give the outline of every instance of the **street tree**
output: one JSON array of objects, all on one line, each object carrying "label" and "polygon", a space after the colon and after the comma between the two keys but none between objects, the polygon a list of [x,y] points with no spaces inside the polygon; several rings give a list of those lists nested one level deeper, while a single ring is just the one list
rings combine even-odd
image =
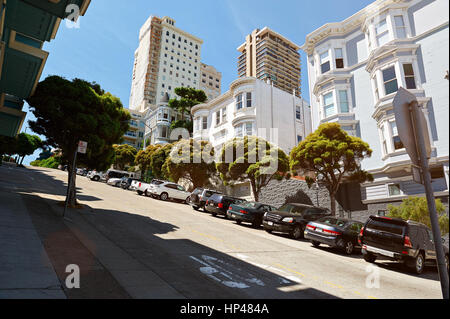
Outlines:
[{"label": "street tree", "polygon": [[[169,107],[175,110],[180,113],[182,117],[181,120],[177,121],[172,124],[172,129],[179,128],[186,128],[191,134],[193,131],[193,120],[191,112],[192,108],[196,105],[201,104],[206,102],[207,97],[204,91],[191,88],[179,87],[181,88],[175,88],[175,94],[180,97],[169,100]],[[188,114],[188,119],[185,119],[185,114]]]},{"label": "street tree", "polygon": [[76,196],[75,185],[76,174],[72,174],[74,166],[74,157],[79,140],[88,142],[87,153],[83,155],[79,154],[77,162],[93,169],[106,170],[112,163],[115,155],[113,145],[121,142],[122,137],[129,127],[130,113],[124,109],[120,99],[102,90],[99,84],[93,83],[78,79],[70,81],[58,76],[49,76],[43,81],[39,83],[34,95],[27,99],[30,108],[36,119],[29,122],[30,128],[38,134],[46,136],[48,145],[60,149],[63,162],[68,164],[70,192],[67,199],[68,203],[72,207],[76,205]]},{"label": "street tree", "polygon": [[164,175],[176,182],[182,178],[191,182],[194,188],[205,186],[208,182],[210,177],[216,173],[216,169],[214,161],[214,149],[210,143],[205,141],[197,141],[193,139],[183,139],[174,144],[174,145],[162,168]]},{"label": "street tree", "polygon": [[169,175],[168,177],[167,173],[168,172],[163,170],[163,166],[169,156],[173,146],[173,144],[166,144],[161,147],[153,152],[150,156],[151,160],[150,161],[150,166],[152,173],[155,178],[162,179],[169,179]]},{"label": "street tree", "polygon": [[243,138],[236,138],[227,142],[222,149],[216,168],[219,173],[224,185],[231,185],[244,182],[249,180],[255,201],[258,201],[262,189],[266,186],[273,180],[280,180],[290,177],[289,170],[289,158],[279,147],[261,138],[251,136],[247,136]]},{"label": "street tree", "polygon": [[306,173],[314,173],[315,179],[307,175],[306,180],[310,188],[316,182],[326,187],[329,193],[331,202],[331,211],[334,216],[336,212],[336,205],[335,198],[340,185],[345,182],[356,182],[361,183],[367,181],[373,181],[373,176],[361,168],[361,161],[371,156],[372,152],[368,144],[363,141],[359,138],[348,135],[337,123],[327,123],[319,126],[320,127],[292,150],[290,156],[290,163],[291,171],[295,173],[300,170]]},{"label": "street tree", "polygon": [[127,144],[123,144],[119,145],[115,144],[116,145],[113,145],[115,155],[114,158],[114,166],[116,169],[123,170],[128,166],[132,166],[134,164],[136,155],[137,155],[137,149],[132,146]]},{"label": "street tree", "polygon": [[4,155],[11,155],[16,154],[17,144],[17,137],[12,137],[1,135],[0,136],[0,165],[2,164],[2,160]]},{"label": "street tree", "polygon": [[[400,218],[404,220],[412,220],[426,225],[431,228],[430,215],[426,198],[422,197],[409,197],[402,200],[402,203],[398,206],[388,205],[389,214],[387,216],[395,218]],[[435,199],[436,207],[436,212],[438,216],[439,224],[442,236],[449,233],[449,217],[447,216],[445,207],[440,199]]]},{"label": "street tree", "polygon": [[151,167],[152,156],[155,151],[159,150],[162,146],[160,145],[150,145],[144,150],[140,150],[137,154],[135,158],[135,165],[137,165],[141,171],[143,177],[147,175],[146,174]]},{"label": "street tree", "polygon": [[40,138],[36,135],[32,135],[25,133],[20,133],[17,137],[16,144],[17,142],[16,148],[16,152],[19,156],[21,159],[19,165],[22,165],[23,161],[26,156],[31,155],[38,149],[44,147],[42,142]]}]

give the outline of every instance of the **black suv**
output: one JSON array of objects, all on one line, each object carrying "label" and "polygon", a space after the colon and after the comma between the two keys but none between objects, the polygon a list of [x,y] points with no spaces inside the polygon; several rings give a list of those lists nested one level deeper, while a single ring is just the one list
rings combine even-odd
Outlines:
[{"label": "black suv", "polygon": [[193,208],[195,210],[204,209],[206,202],[210,196],[211,197],[214,194],[221,194],[217,191],[201,188],[196,188],[191,194],[191,195],[189,203]]},{"label": "black suv", "polygon": [[[436,255],[432,232],[426,225],[412,221],[405,221],[401,219],[377,216],[371,216],[361,230],[359,237],[359,241],[361,246],[364,259],[368,262],[372,263],[379,259],[391,260],[403,263],[418,274],[422,273],[426,263],[436,263]],[[444,245],[444,250],[448,270],[449,264],[448,260],[449,252],[448,246]]]},{"label": "black suv", "polygon": [[231,204],[240,204],[245,202],[245,200],[243,199],[238,198],[225,195],[221,194],[213,194],[207,201],[205,206],[205,210],[210,213],[214,216],[221,215],[226,216],[224,217],[228,219],[227,212]]},{"label": "black suv", "polygon": [[284,205],[276,211],[269,212],[264,215],[263,222],[263,226],[266,231],[270,233],[274,231],[290,234],[292,238],[297,239],[303,238],[306,226],[309,222],[314,221],[326,216],[331,216],[330,212],[327,209],[304,204],[294,203],[290,203]]}]

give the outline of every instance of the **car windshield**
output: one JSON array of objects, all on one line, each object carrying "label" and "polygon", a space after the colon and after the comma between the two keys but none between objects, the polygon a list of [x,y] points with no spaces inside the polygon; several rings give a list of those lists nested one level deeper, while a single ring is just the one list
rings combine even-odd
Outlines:
[{"label": "car windshield", "polygon": [[241,204],[243,205],[241,206],[251,208],[255,208],[260,204],[256,202],[245,202]]},{"label": "car windshield", "polygon": [[342,227],[346,225],[347,223],[347,221],[341,220],[334,218],[328,217],[326,217],[319,220],[319,222],[320,222],[328,225]]},{"label": "car windshield", "polygon": [[284,205],[278,209],[278,211],[283,212],[291,212],[294,207],[294,206],[290,204],[286,204]]}]

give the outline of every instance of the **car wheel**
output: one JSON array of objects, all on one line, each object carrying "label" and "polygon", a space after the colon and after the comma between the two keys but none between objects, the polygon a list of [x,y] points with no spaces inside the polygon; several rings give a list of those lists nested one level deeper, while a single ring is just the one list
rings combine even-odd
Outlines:
[{"label": "car wheel", "polygon": [[200,208],[196,206],[192,206],[195,211],[198,211],[199,209]]},{"label": "car wheel", "polygon": [[354,250],[354,246],[352,242],[350,241],[349,241],[345,243],[344,248],[344,252],[348,255],[352,255]]},{"label": "car wheel", "polygon": [[163,201],[167,201],[169,197],[167,193],[163,192],[165,193],[163,193],[158,197]]},{"label": "car wheel", "polygon": [[366,262],[373,263],[376,261],[377,257],[369,253],[365,254],[363,254],[363,257]]},{"label": "car wheel", "polygon": [[266,229],[265,231],[270,234],[272,234],[272,230]]},{"label": "car wheel", "polygon": [[316,241],[311,241],[312,245],[317,248],[318,247],[322,244],[321,243]]},{"label": "car wheel", "polygon": [[213,217],[216,217],[217,215],[217,213],[211,213]]},{"label": "car wheel", "polygon": [[416,258],[413,261],[412,267],[415,273],[420,275],[423,272],[425,264],[425,260],[424,256],[422,252],[420,252]]},{"label": "car wheel", "polygon": [[149,195],[148,191],[146,190],[145,189],[144,194],[147,198]]},{"label": "car wheel", "polygon": [[252,222],[252,227],[255,228],[259,228],[260,224],[261,226],[262,220],[257,218]]},{"label": "car wheel", "polygon": [[296,240],[302,238],[303,233],[302,228],[300,225],[299,225],[295,226],[295,227],[291,233],[291,237]]},{"label": "car wheel", "polygon": [[242,221],[240,220],[236,220],[236,223],[239,225],[243,224],[242,223]]},{"label": "car wheel", "polygon": [[189,204],[190,202],[190,196],[186,198],[185,203],[185,204]]},{"label": "car wheel", "polygon": [[141,191],[137,191],[138,195],[143,195],[143,192]]},{"label": "car wheel", "polygon": [[96,182],[98,182],[100,179],[100,177],[98,176],[96,176],[92,179]]}]

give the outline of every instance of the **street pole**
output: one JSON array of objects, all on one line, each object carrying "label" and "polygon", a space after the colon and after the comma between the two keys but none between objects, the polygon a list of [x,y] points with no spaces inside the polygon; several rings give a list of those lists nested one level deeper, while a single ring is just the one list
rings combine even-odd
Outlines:
[{"label": "street pole", "polygon": [[438,269],[443,297],[445,299],[449,299],[449,281],[445,259],[441,235],[437,213],[433,189],[431,183],[431,177],[427,155],[427,151],[423,134],[420,133],[427,129],[423,127],[417,113],[421,111],[417,101],[413,101],[409,106],[411,116],[412,124],[413,125],[418,149],[419,160],[427,201],[429,211],[434,242],[437,259]]},{"label": "street pole", "polygon": [[65,217],[66,212],[68,204],[68,198],[70,193],[72,182],[72,180],[75,173],[76,175],[76,168],[75,170],[78,150],[78,145],[75,151],[73,164],[72,171],[72,175],[69,175],[69,179],[68,183],[67,192],[66,196],[65,205],[62,217]]}]

